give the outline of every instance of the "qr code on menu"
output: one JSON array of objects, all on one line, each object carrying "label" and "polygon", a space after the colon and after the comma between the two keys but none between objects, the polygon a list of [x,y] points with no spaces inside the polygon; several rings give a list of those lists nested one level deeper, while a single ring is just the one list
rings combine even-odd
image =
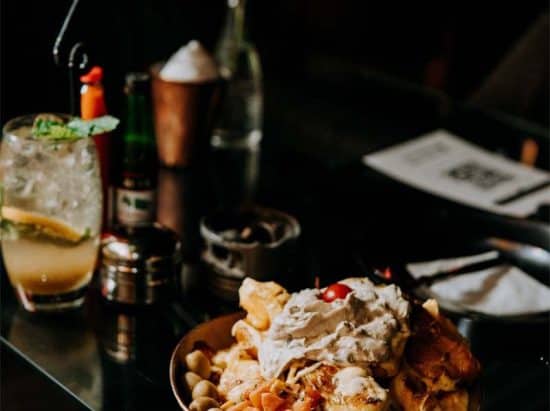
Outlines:
[{"label": "qr code on menu", "polygon": [[499,170],[493,169],[473,161],[468,161],[457,166],[447,171],[446,174],[453,179],[459,180],[470,183],[483,190],[489,190],[504,182],[513,179],[513,175],[505,173]]}]

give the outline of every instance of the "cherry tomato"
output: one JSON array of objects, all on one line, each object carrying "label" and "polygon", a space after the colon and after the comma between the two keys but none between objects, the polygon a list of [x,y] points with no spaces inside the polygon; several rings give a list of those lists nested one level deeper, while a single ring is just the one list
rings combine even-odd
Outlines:
[{"label": "cherry tomato", "polygon": [[353,290],[344,284],[339,283],[335,283],[327,287],[323,293],[322,298],[325,302],[329,303],[337,299],[343,299]]}]

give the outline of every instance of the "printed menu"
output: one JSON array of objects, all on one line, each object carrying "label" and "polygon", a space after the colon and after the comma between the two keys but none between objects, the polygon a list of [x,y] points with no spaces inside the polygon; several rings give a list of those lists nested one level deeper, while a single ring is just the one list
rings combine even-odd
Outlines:
[{"label": "printed menu", "polygon": [[403,183],[459,203],[499,214],[516,217],[525,217],[535,212],[541,204],[550,204],[550,173],[521,164],[472,144],[445,130],[437,130],[406,142],[363,157],[364,164]]}]

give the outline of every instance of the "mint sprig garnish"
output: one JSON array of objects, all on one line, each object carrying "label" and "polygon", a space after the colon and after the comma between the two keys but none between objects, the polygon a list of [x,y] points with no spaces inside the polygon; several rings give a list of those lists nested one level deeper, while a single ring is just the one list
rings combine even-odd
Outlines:
[{"label": "mint sprig garnish", "polygon": [[75,118],[66,123],[60,120],[49,118],[43,118],[37,117],[34,123],[32,132],[35,137],[57,140],[72,140],[90,137],[94,135],[101,134],[114,130],[119,123],[118,119],[112,116],[108,115],[89,120],[83,120],[79,118]]}]

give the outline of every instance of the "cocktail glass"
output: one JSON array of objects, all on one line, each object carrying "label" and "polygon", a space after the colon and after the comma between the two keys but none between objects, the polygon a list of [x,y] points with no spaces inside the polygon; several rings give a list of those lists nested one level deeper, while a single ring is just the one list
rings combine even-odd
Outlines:
[{"label": "cocktail glass", "polygon": [[[10,281],[22,306],[29,311],[54,311],[77,307],[83,303],[86,290],[94,270],[98,249],[102,207],[102,194],[96,150],[93,140],[88,138],[59,140],[33,136],[32,126],[37,115],[27,115],[10,120],[4,127],[0,155],[0,177],[3,187],[2,224],[1,244],[5,267]],[[55,115],[66,121],[71,118],[67,115]]]}]

